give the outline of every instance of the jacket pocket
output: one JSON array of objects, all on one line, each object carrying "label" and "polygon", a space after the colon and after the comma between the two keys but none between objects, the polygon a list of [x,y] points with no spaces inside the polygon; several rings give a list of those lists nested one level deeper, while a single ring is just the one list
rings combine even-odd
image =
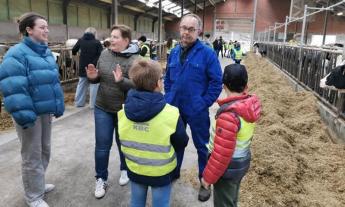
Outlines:
[{"label": "jacket pocket", "polygon": [[192,105],[193,113],[195,114],[206,109],[207,107],[206,103],[205,102],[201,96],[196,96],[192,98]]},{"label": "jacket pocket", "polygon": [[178,78],[180,70],[178,67],[179,66],[175,63],[172,63],[168,65],[168,68],[170,76],[170,80],[172,81],[176,81],[177,77]]}]

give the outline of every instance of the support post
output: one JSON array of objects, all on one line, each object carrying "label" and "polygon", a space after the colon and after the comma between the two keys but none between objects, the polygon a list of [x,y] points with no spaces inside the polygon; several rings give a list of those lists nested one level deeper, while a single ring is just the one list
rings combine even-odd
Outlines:
[{"label": "support post", "polygon": [[114,25],[118,24],[118,0],[112,0],[112,4],[111,15],[111,24]]},{"label": "support post", "polygon": [[255,0],[254,6],[253,17],[253,22],[252,33],[251,42],[251,46],[252,48],[253,44],[255,36],[256,19],[257,11],[257,1],[259,0]]},{"label": "support post", "polygon": [[286,17],[284,29],[284,38],[283,42],[286,43],[287,35],[287,29],[289,18],[287,15]]},{"label": "support post", "polygon": [[158,46],[159,51],[159,55],[160,59],[163,57],[162,54],[162,0],[159,0],[159,9],[158,24],[158,38],[159,48]]},{"label": "support post", "polygon": [[298,75],[297,79],[301,81],[302,82],[301,78],[302,64],[303,64],[302,61],[302,51],[304,44],[304,37],[306,24],[307,10],[307,5],[305,5],[303,19],[302,30],[300,43],[299,60],[299,68]]},{"label": "support post", "polygon": [[[326,44],[325,43],[327,30],[328,21],[328,18],[329,12],[327,8],[326,13],[324,19],[323,34],[323,38],[322,45]],[[327,3],[327,7],[329,7],[330,1],[331,0],[328,0]]]}]

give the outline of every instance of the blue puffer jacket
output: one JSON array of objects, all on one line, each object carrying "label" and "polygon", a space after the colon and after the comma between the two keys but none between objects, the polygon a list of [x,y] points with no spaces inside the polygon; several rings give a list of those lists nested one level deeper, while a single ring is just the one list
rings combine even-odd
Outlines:
[{"label": "blue puffer jacket", "polygon": [[222,73],[220,64],[214,51],[209,47],[203,44],[198,39],[188,53],[183,66],[180,62],[180,56],[182,49],[180,45],[177,45],[170,53],[167,65],[167,71],[164,82],[165,94],[166,101],[172,105],[178,107],[182,115],[191,116],[197,115],[200,112],[208,109],[215,101],[218,97],[222,89]]},{"label": "blue puffer jacket", "polygon": [[46,114],[52,114],[58,117],[62,115],[64,111],[64,102],[63,93],[59,79],[58,69],[51,52],[46,44],[39,44],[32,41],[30,37],[25,37],[22,42],[16,45],[9,50],[5,56],[3,62],[0,66],[0,90],[4,97],[5,108],[13,117],[16,122],[24,128],[32,126],[39,115]]}]

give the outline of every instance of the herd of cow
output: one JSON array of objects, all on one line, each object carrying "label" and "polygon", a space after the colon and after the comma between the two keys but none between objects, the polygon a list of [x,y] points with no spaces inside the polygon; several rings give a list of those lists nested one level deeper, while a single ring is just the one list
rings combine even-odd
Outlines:
[{"label": "herd of cow", "polygon": [[[326,89],[335,90],[339,92],[340,93],[345,93],[345,60],[343,60],[343,56],[339,55],[336,62],[336,67],[335,67],[326,75],[320,80],[320,82],[319,86],[322,88]],[[255,42],[253,46],[254,46],[255,52],[262,57],[265,57],[267,54],[267,49],[265,45],[265,44]],[[307,59],[307,58],[308,57],[304,58]]]}]

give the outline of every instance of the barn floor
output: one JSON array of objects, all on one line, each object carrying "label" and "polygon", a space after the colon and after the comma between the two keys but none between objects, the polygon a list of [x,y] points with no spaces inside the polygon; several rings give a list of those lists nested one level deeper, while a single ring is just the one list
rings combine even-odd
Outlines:
[{"label": "barn floor", "polygon": [[[240,207],[281,207],[285,206],[302,207],[318,206],[327,207],[338,207],[345,206],[345,146],[333,144],[318,113],[315,98],[309,92],[294,92],[288,83],[278,71],[264,59],[260,58],[250,53],[244,62],[249,72],[249,86],[251,93],[257,94],[261,99],[263,106],[262,116],[257,126],[252,146],[253,159],[249,173],[243,180],[240,196]],[[53,207],[82,206],[128,206],[130,193],[129,186],[122,187],[118,186],[119,169],[118,154],[115,144],[112,149],[109,168],[110,174],[109,180],[110,186],[108,193],[103,199],[97,200],[93,197],[94,183],[94,134],[93,113],[87,107],[80,112],[54,123],[52,143],[52,157],[47,173],[47,182],[56,183],[57,189],[46,196],[47,202]],[[0,187],[0,206],[25,206],[20,175],[20,152],[18,139],[0,145]],[[201,203],[197,201],[198,182],[196,178],[196,153],[191,139],[186,150],[181,179],[174,184],[173,189],[171,206],[213,206],[211,200],[205,203]],[[220,60],[223,67],[231,61],[225,58]],[[217,108],[214,104],[210,110],[212,117]],[[3,137],[0,133],[0,142]]]}]

